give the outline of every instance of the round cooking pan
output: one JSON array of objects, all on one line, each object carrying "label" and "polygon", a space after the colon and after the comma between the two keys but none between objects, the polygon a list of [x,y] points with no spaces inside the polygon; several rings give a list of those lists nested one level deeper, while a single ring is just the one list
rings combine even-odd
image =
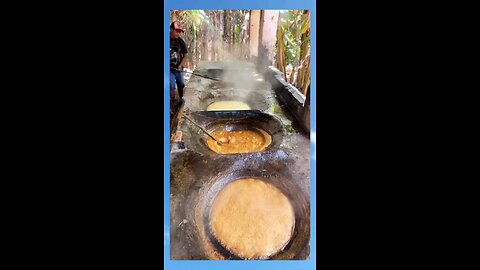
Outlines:
[{"label": "round cooking pan", "polygon": [[214,89],[207,91],[197,91],[189,103],[189,109],[192,111],[207,111],[208,106],[215,102],[224,101],[238,101],[247,104],[250,108],[252,110],[268,111],[271,107],[268,96],[272,93],[265,91],[257,91],[245,89],[231,89]]},{"label": "round cooking pan", "polygon": [[281,150],[257,153],[253,153],[247,158],[230,155],[207,156],[187,150],[172,157],[171,178],[170,228],[171,236],[171,259],[229,260],[244,260],[241,257],[229,251],[221,245],[212,233],[209,223],[212,204],[218,193],[228,184],[238,179],[247,178],[252,178],[264,181],[280,190],[288,199],[294,210],[295,220],[295,225],[292,237],[284,248],[271,256],[259,259],[278,260],[307,259],[310,251],[309,245],[310,231],[310,205],[309,186],[307,176],[298,174],[293,167],[287,166],[295,161],[285,152]]},{"label": "round cooking pan", "polygon": [[210,212],[213,201],[218,193],[230,182],[242,179],[251,178],[263,181],[276,187],[288,198],[294,210],[295,220],[293,233],[287,245],[282,249],[269,256],[260,257],[254,259],[288,260],[295,259],[307,245],[309,240],[309,204],[307,198],[300,192],[298,187],[291,181],[277,174],[271,174],[270,172],[260,173],[250,170],[243,170],[217,178],[205,195],[205,201],[197,211],[200,211],[203,216],[203,227],[207,240],[210,244],[223,258],[233,260],[242,260],[245,259],[232,252],[222,245],[219,240],[215,237],[210,226]]},{"label": "round cooking pan", "polygon": [[[209,133],[219,129],[239,130],[253,128],[261,129],[270,135],[272,139],[271,144],[263,151],[273,151],[279,148],[285,135],[285,130],[280,121],[275,116],[255,110],[244,110],[240,111],[207,111],[195,112],[190,115],[194,120],[197,123],[205,128]],[[193,125],[189,123],[184,122],[184,125],[188,125],[189,132],[184,132],[184,136],[183,139],[185,147],[190,150],[209,155],[222,155],[213,151],[207,146],[206,141],[210,137]],[[237,154],[228,154],[231,155],[239,155]]]}]

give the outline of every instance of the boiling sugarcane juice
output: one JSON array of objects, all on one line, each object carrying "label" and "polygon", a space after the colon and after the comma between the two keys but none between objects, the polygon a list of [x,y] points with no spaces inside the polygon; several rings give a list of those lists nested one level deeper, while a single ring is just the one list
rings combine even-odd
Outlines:
[{"label": "boiling sugarcane juice", "polygon": [[213,132],[212,136],[219,140],[220,144],[216,141],[211,138],[207,138],[207,144],[211,150],[217,153],[222,154],[229,154],[244,153],[259,152],[263,151],[271,144],[272,140],[271,135],[261,129],[251,128],[252,129],[234,130],[230,131],[226,130],[218,130]]},{"label": "boiling sugarcane juice", "polygon": [[229,100],[231,101],[226,100],[228,101],[221,101],[215,102],[211,104],[207,107],[207,111],[221,111],[240,110],[249,110],[251,109],[249,105],[243,102],[239,101],[235,101]]}]

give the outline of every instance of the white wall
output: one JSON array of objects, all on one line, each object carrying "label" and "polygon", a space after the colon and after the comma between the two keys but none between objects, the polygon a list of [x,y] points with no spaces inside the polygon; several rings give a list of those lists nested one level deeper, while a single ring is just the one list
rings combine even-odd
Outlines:
[{"label": "white wall", "polygon": [[279,14],[279,10],[265,10],[264,13],[263,34],[262,35],[262,44],[267,48],[268,52],[268,59],[273,62],[274,57],[277,33],[278,25]]},{"label": "white wall", "polygon": [[260,10],[251,10],[250,23],[250,45],[249,47],[250,51],[250,55],[253,56],[257,57],[258,55],[259,39],[260,19]]}]

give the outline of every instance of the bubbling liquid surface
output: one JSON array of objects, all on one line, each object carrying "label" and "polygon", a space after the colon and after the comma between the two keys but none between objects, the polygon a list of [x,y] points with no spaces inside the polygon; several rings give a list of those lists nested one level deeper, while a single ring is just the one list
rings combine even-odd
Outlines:
[{"label": "bubbling liquid surface", "polygon": [[237,101],[219,101],[211,104],[207,107],[207,111],[221,111],[240,110],[249,110],[251,109],[249,105],[243,102]]},{"label": "bubbling liquid surface", "polygon": [[220,145],[214,140],[208,136],[207,143],[208,147],[215,152],[221,154],[229,154],[244,153],[259,152],[263,151],[271,144],[272,140],[271,136],[266,132],[262,130],[253,128],[251,129],[230,131],[224,130],[218,130],[213,132],[212,135],[214,137],[222,143]]},{"label": "bubbling liquid surface", "polygon": [[213,234],[222,245],[231,252],[245,259],[257,259],[266,258],[277,253],[287,245],[293,233],[295,222],[294,210],[287,197],[277,188],[261,180],[255,179],[240,179],[227,184],[219,193],[215,198],[210,213],[210,223]]}]

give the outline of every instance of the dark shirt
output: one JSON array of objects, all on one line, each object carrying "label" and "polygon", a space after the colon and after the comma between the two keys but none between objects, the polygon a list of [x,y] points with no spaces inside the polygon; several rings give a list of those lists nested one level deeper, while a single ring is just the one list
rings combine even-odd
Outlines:
[{"label": "dark shirt", "polygon": [[179,53],[180,56],[176,63],[171,63],[171,66],[177,66],[181,63],[180,62],[188,51],[185,43],[182,38],[178,37],[179,38],[170,38],[170,49],[175,52]]}]

